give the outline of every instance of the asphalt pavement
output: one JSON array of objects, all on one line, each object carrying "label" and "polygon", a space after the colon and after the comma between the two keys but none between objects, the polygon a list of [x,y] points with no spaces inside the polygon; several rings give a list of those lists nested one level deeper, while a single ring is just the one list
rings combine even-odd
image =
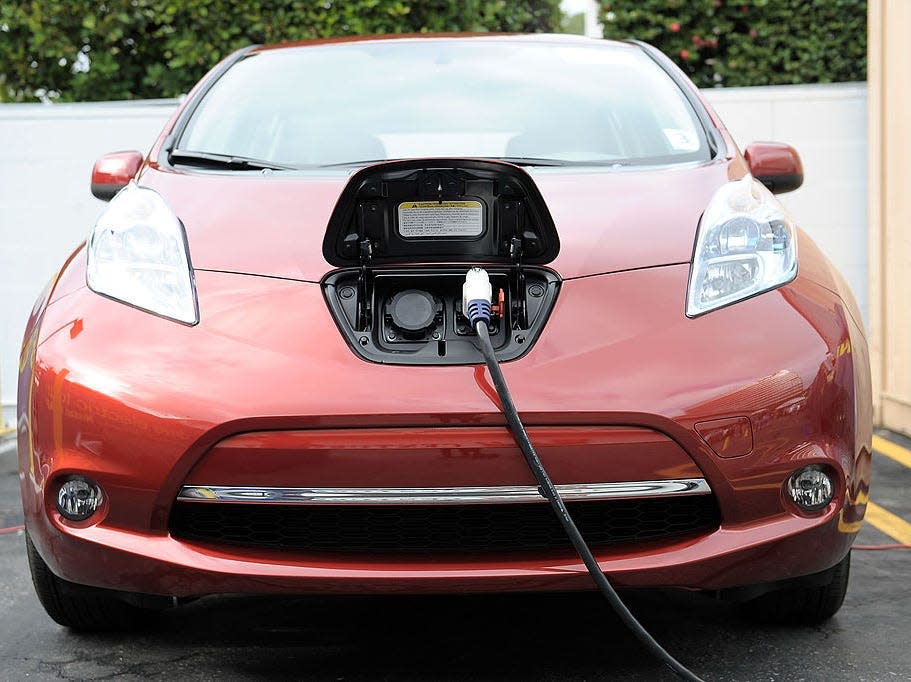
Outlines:
[{"label": "asphalt pavement", "polygon": [[[672,680],[673,676],[650,658],[597,594],[460,597],[209,597],[165,613],[156,629],[137,635],[80,636],[57,626],[44,613],[31,589],[21,532],[0,535],[0,680],[178,679],[185,680],[612,680]],[[911,574],[911,550],[854,551],[849,595],[840,613],[822,627],[759,627],[741,618],[736,606],[693,594],[664,591],[625,593],[629,605],[658,641],[706,680],[911,680]],[[875,456],[872,499],[888,512],[876,522],[894,537],[865,522],[857,543],[867,545],[894,543],[911,521],[911,469],[887,456]],[[0,437],[0,529],[21,524],[14,441]],[[880,434],[910,450],[911,441],[888,434]]]}]

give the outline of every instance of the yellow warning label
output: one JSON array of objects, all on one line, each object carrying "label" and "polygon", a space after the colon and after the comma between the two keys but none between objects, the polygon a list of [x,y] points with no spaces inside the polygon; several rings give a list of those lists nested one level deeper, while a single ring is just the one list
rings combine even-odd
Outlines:
[{"label": "yellow warning label", "polygon": [[480,201],[467,200],[463,201],[425,201],[403,202],[398,205],[398,227],[400,235],[407,238],[435,238],[474,237],[483,234],[483,206]]}]

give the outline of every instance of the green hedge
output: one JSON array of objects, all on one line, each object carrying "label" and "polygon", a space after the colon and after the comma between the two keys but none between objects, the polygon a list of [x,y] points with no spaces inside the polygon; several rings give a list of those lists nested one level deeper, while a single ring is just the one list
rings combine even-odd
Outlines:
[{"label": "green hedge", "polygon": [[106,0],[0,0],[0,101],[26,101],[45,100],[74,101],[169,97],[185,92],[220,58],[236,48],[253,43],[267,43],[344,35],[428,32],[533,32],[558,30],[561,16],[557,0]]},{"label": "green hedge", "polygon": [[866,77],[866,0],[610,0],[602,3],[601,14],[605,36],[611,38],[633,37],[653,44],[674,59],[700,87],[864,81]]}]

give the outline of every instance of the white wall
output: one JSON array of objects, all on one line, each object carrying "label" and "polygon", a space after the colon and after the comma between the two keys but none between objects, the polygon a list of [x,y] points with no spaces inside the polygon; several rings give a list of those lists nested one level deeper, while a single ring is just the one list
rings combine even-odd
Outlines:
[{"label": "white wall", "polygon": [[[131,149],[146,151],[176,106],[175,100],[149,102],[57,105],[0,105],[0,258],[0,397],[5,425],[13,423],[18,354],[25,322],[36,297],[69,252],[85,238],[104,205],[89,194],[90,172],[95,159],[108,151]],[[705,92],[741,146],[757,140],[777,140],[793,144],[803,156],[807,186],[782,198],[803,226],[845,274],[866,314],[867,288],[866,259],[866,85],[852,84],[716,89]]]}]

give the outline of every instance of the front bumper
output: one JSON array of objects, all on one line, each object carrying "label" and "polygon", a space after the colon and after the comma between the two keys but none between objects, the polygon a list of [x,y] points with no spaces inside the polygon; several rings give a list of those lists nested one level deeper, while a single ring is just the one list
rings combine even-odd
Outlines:
[{"label": "front bumper", "polygon": [[[197,277],[202,322],[193,329],[142,313],[75,286],[47,307],[41,324],[27,336],[20,387],[20,459],[27,530],[53,572],[73,582],[128,591],[185,596],[221,592],[446,592],[586,589],[591,584],[582,564],[568,551],[450,556],[324,553],[216,545],[171,537],[168,523],[175,500],[184,485],[290,485],[411,487],[530,484],[530,478],[509,438],[481,367],[390,367],[362,362],[344,345],[315,284],[199,271]],[[811,574],[833,566],[846,554],[860,525],[869,484],[870,426],[865,392],[866,341],[835,294],[801,277],[786,287],[691,321],[682,314],[688,267],[681,265],[567,281],[546,329],[531,353],[503,367],[530,430],[557,429],[548,467],[559,484],[697,477],[707,480],[722,512],[720,528],[699,535],[609,546],[595,552],[601,566],[619,585],[721,589]],[[326,434],[354,442],[370,431],[405,433],[361,447],[327,446],[305,466],[295,466],[294,449],[240,458],[231,443],[252,433]],[[821,513],[802,516],[783,499],[782,484],[797,467],[822,463],[838,474],[836,499]],[[53,509],[53,493],[60,478],[78,472],[100,482],[108,499],[96,518],[85,524],[66,523]],[[754,446],[747,455],[723,457],[698,436],[696,423],[728,417],[748,417]],[[605,443],[604,432],[638,430],[657,435],[675,449],[644,458],[629,456],[630,442]],[[454,446],[438,442],[421,449],[414,430],[433,436],[452,431]],[[758,327],[755,320],[774,320],[774,327]]]},{"label": "front bumper", "polygon": [[[485,559],[439,560],[407,560],[399,556],[346,557],[337,555],[330,558],[251,549],[236,550],[177,540],[166,534],[136,533],[103,525],[80,529],[29,526],[29,533],[45,540],[40,552],[56,573],[71,581],[125,591],[181,597],[220,593],[356,593],[459,593],[593,590],[590,576],[578,558],[570,553],[518,558],[495,556]],[[823,518],[811,519],[783,516],[749,528],[724,528],[700,538],[595,552],[599,565],[617,587],[649,587],[668,586],[709,590],[771,582],[813,573],[831,566],[848,551],[854,535],[839,531],[839,512],[833,510]]]}]

